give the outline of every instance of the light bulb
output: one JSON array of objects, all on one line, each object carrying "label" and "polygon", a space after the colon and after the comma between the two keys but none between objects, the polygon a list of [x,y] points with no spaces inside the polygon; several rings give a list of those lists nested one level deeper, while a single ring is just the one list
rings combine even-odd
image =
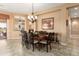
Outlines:
[{"label": "light bulb", "polygon": [[35,19],[37,19],[37,16],[35,16]]},{"label": "light bulb", "polygon": [[79,23],[77,21],[73,21],[72,23],[73,25],[77,25]]},{"label": "light bulb", "polygon": [[79,8],[75,7],[74,9],[77,10]]},{"label": "light bulb", "polygon": [[33,16],[30,17],[33,18]]},{"label": "light bulb", "polygon": [[30,16],[28,16],[28,19],[30,19]]},{"label": "light bulb", "polygon": [[74,13],[74,15],[79,15],[76,13]]}]

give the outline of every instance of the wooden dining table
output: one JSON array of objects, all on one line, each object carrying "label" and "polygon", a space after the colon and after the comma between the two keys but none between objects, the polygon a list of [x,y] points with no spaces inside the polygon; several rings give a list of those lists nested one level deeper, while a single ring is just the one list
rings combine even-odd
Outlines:
[{"label": "wooden dining table", "polygon": [[40,35],[34,36],[34,40],[42,41],[43,40],[47,40],[48,36],[49,35],[38,34]]}]

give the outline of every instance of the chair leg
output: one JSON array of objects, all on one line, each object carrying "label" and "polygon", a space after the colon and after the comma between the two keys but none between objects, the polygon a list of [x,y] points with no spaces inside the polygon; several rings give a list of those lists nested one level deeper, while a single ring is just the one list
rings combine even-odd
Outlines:
[{"label": "chair leg", "polygon": [[27,42],[26,41],[25,45],[28,50],[29,48],[29,43]]},{"label": "chair leg", "polygon": [[39,48],[39,52],[41,47],[40,45],[42,44],[38,43]]},{"label": "chair leg", "polygon": [[52,49],[51,46],[51,42],[50,45],[50,51]]},{"label": "chair leg", "polygon": [[24,46],[24,42],[22,40],[22,46]]},{"label": "chair leg", "polygon": [[34,43],[33,45],[33,52],[34,50]]},{"label": "chair leg", "polygon": [[47,53],[48,51],[48,43],[47,45]]}]

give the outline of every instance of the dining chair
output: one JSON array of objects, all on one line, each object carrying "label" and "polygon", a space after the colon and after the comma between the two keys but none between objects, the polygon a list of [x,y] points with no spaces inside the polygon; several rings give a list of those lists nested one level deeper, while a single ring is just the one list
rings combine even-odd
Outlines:
[{"label": "dining chair", "polygon": [[59,34],[57,32],[55,35],[55,42],[59,44],[59,39],[58,38]]},{"label": "dining chair", "polygon": [[41,39],[44,39],[40,41],[40,44],[46,46],[46,50],[48,53],[48,45],[50,47],[50,51],[52,49],[51,46],[51,38],[52,36],[50,32],[46,38],[46,36]]},{"label": "dining chair", "polygon": [[38,39],[38,35],[34,35],[34,33],[31,33],[30,37],[32,46],[33,47],[32,51],[34,51],[35,47],[39,42]]},{"label": "dining chair", "polygon": [[29,48],[29,43],[28,36],[26,31],[22,31],[22,46],[26,46],[26,48]]}]

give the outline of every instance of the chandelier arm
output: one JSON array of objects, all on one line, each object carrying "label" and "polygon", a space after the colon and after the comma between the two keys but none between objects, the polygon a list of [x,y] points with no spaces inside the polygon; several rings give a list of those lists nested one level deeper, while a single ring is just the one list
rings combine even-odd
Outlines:
[{"label": "chandelier arm", "polygon": [[34,16],[34,4],[32,2],[32,15],[27,18],[30,19],[33,24],[36,20],[37,18],[37,16]]},{"label": "chandelier arm", "polygon": [[32,15],[34,15],[34,4],[32,2]]}]

